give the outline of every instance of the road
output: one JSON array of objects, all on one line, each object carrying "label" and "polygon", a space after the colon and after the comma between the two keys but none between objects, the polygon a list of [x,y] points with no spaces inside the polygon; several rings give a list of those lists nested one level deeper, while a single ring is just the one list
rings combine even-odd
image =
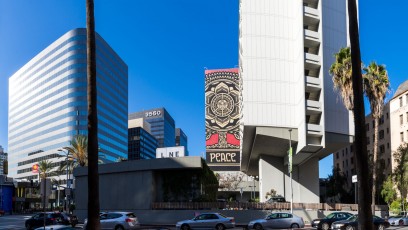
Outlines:
[{"label": "road", "polygon": [[[8,215],[0,217],[0,230],[24,230],[25,228],[24,223],[25,225],[25,220],[31,217],[31,215]],[[175,227],[165,228],[156,227],[148,226],[142,226],[142,229],[156,229],[154,230],[161,229],[166,229],[175,230]],[[397,230],[395,229],[402,230],[408,230],[408,226],[403,226],[405,227],[391,227],[387,229],[392,230]],[[79,229],[82,229],[82,224],[80,224],[75,228]],[[315,228],[302,228],[305,230],[310,230]],[[242,228],[235,228],[232,230],[242,230]]]}]

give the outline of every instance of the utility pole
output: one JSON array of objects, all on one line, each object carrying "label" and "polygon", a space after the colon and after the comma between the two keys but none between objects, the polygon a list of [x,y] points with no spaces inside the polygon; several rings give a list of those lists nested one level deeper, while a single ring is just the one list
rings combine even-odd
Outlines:
[{"label": "utility pole", "polygon": [[289,161],[289,165],[290,181],[290,191],[291,195],[290,204],[291,212],[293,215],[293,193],[292,176],[292,154],[291,137],[291,133],[292,129],[289,129],[289,137],[290,135],[289,142],[289,151],[288,155]]}]

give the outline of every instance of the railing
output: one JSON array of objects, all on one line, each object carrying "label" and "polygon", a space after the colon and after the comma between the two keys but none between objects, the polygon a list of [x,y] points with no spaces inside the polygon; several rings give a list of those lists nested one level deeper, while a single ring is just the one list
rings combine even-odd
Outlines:
[{"label": "railing", "polygon": [[[290,203],[265,203],[243,202],[153,202],[152,205],[152,209],[159,210],[212,210],[216,209],[237,210],[246,210],[250,209],[261,210],[290,210]],[[338,211],[342,210],[347,211],[358,211],[358,204],[326,203],[293,203],[293,209],[318,210],[323,210]],[[376,205],[376,210],[381,211],[389,209],[386,205]]]}]

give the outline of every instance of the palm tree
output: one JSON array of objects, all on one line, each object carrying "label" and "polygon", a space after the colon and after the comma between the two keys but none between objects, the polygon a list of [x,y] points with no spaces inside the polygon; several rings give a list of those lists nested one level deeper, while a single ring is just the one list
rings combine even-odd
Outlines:
[{"label": "palm tree", "polygon": [[334,85],[334,89],[338,91],[345,106],[347,110],[351,111],[354,109],[353,98],[352,70],[351,67],[351,55],[349,46],[344,48],[341,48],[339,52],[335,54],[335,62],[330,66],[329,73],[333,76],[332,78]]},{"label": "palm tree", "polygon": [[[38,163],[39,169],[39,175],[43,184],[43,210],[45,213],[46,189],[46,181],[47,177],[56,175],[55,174],[55,172],[53,172],[54,166],[55,168],[54,163],[48,160],[43,160]],[[45,225],[45,221],[44,219],[44,223]]]},{"label": "palm tree", "polygon": [[94,6],[94,0],[86,0],[86,14],[87,36],[87,93],[88,115],[88,223],[89,229],[100,229],[99,212],[100,212],[99,193],[99,184],[98,161],[98,138],[97,134],[98,128],[97,105],[96,68],[96,52],[95,29]]},{"label": "palm tree", "polygon": [[390,85],[388,75],[384,65],[378,65],[374,62],[371,62],[368,66],[364,68],[365,73],[363,77],[364,84],[364,91],[369,100],[371,112],[372,116],[374,120],[374,132],[373,155],[373,167],[372,172],[373,176],[372,201],[373,216],[374,215],[375,209],[375,202],[377,186],[377,172],[378,144],[378,130],[379,120],[383,114],[384,100],[389,89]]},{"label": "palm tree", "polygon": [[358,229],[371,230],[373,229],[372,222],[372,215],[370,201],[370,194],[369,174],[368,157],[366,145],[365,121],[363,91],[363,84],[361,70],[361,59],[359,39],[359,35],[357,11],[356,0],[347,0],[349,29],[349,34],[351,49],[352,76],[354,113],[355,129],[355,139],[354,143],[355,149],[356,164],[358,181],[358,194],[359,199],[358,206],[359,224]]},{"label": "palm tree", "polygon": [[66,157],[71,157],[72,159],[73,165],[72,163],[73,168],[79,165],[80,166],[84,166],[88,165],[88,137],[83,135],[77,135],[70,141],[70,145],[71,146],[62,148],[68,151],[68,156]]}]

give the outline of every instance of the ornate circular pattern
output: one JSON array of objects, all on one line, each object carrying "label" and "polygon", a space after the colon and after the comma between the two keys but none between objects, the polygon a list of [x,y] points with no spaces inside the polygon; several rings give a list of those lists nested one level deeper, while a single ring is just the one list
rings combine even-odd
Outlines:
[{"label": "ornate circular pattern", "polygon": [[211,103],[211,109],[212,111],[216,116],[223,117],[229,116],[233,111],[234,109],[234,102],[233,98],[229,95],[224,93],[220,94],[219,94],[213,97]]}]

